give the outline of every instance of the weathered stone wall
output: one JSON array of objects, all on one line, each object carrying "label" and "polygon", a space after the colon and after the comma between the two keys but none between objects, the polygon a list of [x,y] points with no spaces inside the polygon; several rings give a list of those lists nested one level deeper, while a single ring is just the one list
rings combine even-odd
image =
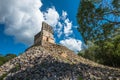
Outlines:
[{"label": "weathered stone wall", "polygon": [[40,31],[39,33],[34,36],[34,44],[40,44],[41,46],[42,35]]},{"label": "weathered stone wall", "polygon": [[43,21],[42,26],[41,32],[39,32],[36,36],[35,34],[34,40],[34,44],[47,45],[44,43],[48,42],[51,43],[55,43],[54,40],[52,27],[47,24],[44,22]]},{"label": "weathered stone wall", "polygon": [[2,66],[0,68],[0,76],[5,73],[8,73],[5,79],[6,80],[79,80],[78,77],[82,78],[82,80],[120,80],[120,69],[118,69],[101,65],[88,60],[78,56],[75,54],[70,50],[63,46],[53,44],[49,44],[45,46],[34,46],[30,48],[23,54],[18,57],[15,58],[8,62]]},{"label": "weathered stone wall", "polygon": [[42,24],[42,30],[48,31],[49,33],[53,34],[53,30],[51,26],[44,22]]},{"label": "weathered stone wall", "polygon": [[42,39],[43,42],[47,42],[54,43],[54,41],[53,34],[50,33],[44,30],[41,32],[43,33],[42,36],[43,34]]},{"label": "weathered stone wall", "polygon": [[0,67],[0,77],[5,74],[6,74],[4,80],[80,80],[78,79],[82,78],[82,80],[120,80],[120,69],[110,67],[102,65],[95,63],[94,62],[87,59],[85,59],[77,55],[72,51],[63,46],[55,44],[53,44],[54,42],[54,40],[52,32],[50,26],[45,23],[43,23],[43,26],[41,32],[36,35],[34,45],[28,49],[21,55],[9,61]]}]

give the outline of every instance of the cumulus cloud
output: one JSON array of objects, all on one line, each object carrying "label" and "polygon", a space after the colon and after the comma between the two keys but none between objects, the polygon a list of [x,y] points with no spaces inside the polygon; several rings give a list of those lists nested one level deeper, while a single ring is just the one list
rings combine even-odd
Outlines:
[{"label": "cumulus cloud", "polygon": [[58,35],[57,34],[58,38],[60,38],[62,34],[66,37],[69,37],[73,32],[72,28],[73,24],[72,26],[72,20],[71,22],[67,16],[69,14],[65,11],[62,11],[62,16],[58,19],[62,21],[61,23],[59,20],[55,30],[56,31]]},{"label": "cumulus cloud", "polygon": [[14,36],[16,41],[19,42],[26,43],[24,44],[31,45],[33,43],[34,35],[40,31],[41,30],[42,22],[45,21],[52,26],[56,26],[59,19],[59,15],[57,11],[56,11],[54,7],[50,8],[47,8],[49,9],[45,12],[43,12],[39,9],[42,7],[42,4],[40,0],[8,0],[10,1],[6,0],[0,0],[0,23],[7,25],[5,27],[5,31],[4,31],[7,35]]},{"label": "cumulus cloud", "polygon": [[5,31],[4,29],[5,34],[12,36],[14,36],[15,40],[15,41],[23,43],[29,45],[33,44],[34,35],[38,33],[41,29],[42,23],[44,21],[48,23],[49,25],[53,26],[54,30],[59,38],[60,38],[62,34],[63,34],[65,38],[64,39],[66,40],[62,40],[59,42],[65,46],[69,47],[71,49],[76,51],[81,49],[79,45],[81,45],[81,41],[77,40],[73,38],[67,38],[73,33],[72,28],[72,21],[66,16],[68,15],[66,11],[62,11],[62,13],[61,17],[55,8],[55,7],[48,8],[46,11],[41,11],[40,8],[41,8],[43,4],[42,4],[41,0],[9,0],[0,0],[0,23],[5,24]]},{"label": "cumulus cloud", "polygon": [[55,30],[57,33],[58,38],[60,38],[63,33],[62,30],[63,26],[61,22],[58,22],[57,26],[56,26]]},{"label": "cumulus cloud", "polygon": [[68,15],[66,11],[62,11],[62,18],[63,20],[66,19],[67,15]]},{"label": "cumulus cloud", "polygon": [[82,42],[79,40],[72,38],[67,38],[69,39],[61,40],[60,42],[61,44],[76,52],[81,50]]},{"label": "cumulus cloud", "polygon": [[58,12],[56,11],[54,7],[50,8],[49,8],[45,14],[44,12],[45,22],[46,22],[50,25],[54,27],[55,26],[58,24],[59,16]]},{"label": "cumulus cloud", "polygon": [[65,36],[68,36],[72,34],[73,33],[72,28],[72,22],[70,22],[70,20],[68,18],[66,19],[65,20],[64,32]]},{"label": "cumulus cloud", "polygon": [[39,9],[42,5],[43,4],[39,1],[41,0],[8,0],[10,1],[6,0],[0,0],[0,23],[2,23],[6,25],[5,28],[5,33],[8,35],[14,36],[16,41],[21,42],[27,44],[32,44],[34,35],[40,31],[41,27],[42,21],[44,21],[43,14]]}]

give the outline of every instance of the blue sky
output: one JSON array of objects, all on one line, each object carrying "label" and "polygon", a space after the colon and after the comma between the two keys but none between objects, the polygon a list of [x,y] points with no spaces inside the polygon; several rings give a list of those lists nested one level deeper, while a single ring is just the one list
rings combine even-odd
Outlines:
[{"label": "blue sky", "polygon": [[40,31],[42,21],[44,21],[48,23],[48,24],[52,26],[55,32],[54,36],[56,43],[61,44],[67,47],[72,50],[76,51],[81,50],[82,43],[82,39],[79,32],[78,32],[76,28],[78,25],[76,20],[76,16],[80,0],[40,0],[4,0],[0,0],[0,53],[2,54],[13,53],[18,54],[24,52],[24,50],[33,44],[33,39],[34,35]]}]

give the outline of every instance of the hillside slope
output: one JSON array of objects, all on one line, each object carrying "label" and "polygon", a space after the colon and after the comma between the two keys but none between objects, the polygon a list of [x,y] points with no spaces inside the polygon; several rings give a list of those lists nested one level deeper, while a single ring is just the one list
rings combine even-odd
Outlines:
[{"label": "hillside slope", "polygon": [[98,64],[91,61],[78,56],[72,51],[63,46],[49,43],[47,46],[33,46],[28,49],[21,55],[11,60],[0,67],[0,75],[2,78],[3,74],[7,76],[4,77],[4,80],[80,80],[77,78],[82,78],[82,80],[103,80],[120,80],[120,69],[109,67]]}]

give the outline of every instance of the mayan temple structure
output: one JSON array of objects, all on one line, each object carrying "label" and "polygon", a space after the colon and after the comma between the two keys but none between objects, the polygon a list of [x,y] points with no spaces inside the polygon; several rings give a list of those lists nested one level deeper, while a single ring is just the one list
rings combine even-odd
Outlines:
[{"label": "mayan temple structure", "polygon": [[41,31],[37,34],[34,37],[34,44],[26,50],[25,49],[24,53],[10,60],[1,66],[0,67],[0,80],[120,80],[120,70],[119,68],[115,68],[99,64],[92,61],[79,56],[72,51],[67,48],[66,47],[59,44],[55,44],[53,36],[53,32],[52,27],[47,24],[48,23],[43,22],[42,25]]},{"label": "mayan temple structure", "polygon": [[34,45],[44,45],[48,43],[54,43],[53,32],[53,30],[51,26],[44,22],[43,21],[41,31],[37,34],[34,36]]}]

